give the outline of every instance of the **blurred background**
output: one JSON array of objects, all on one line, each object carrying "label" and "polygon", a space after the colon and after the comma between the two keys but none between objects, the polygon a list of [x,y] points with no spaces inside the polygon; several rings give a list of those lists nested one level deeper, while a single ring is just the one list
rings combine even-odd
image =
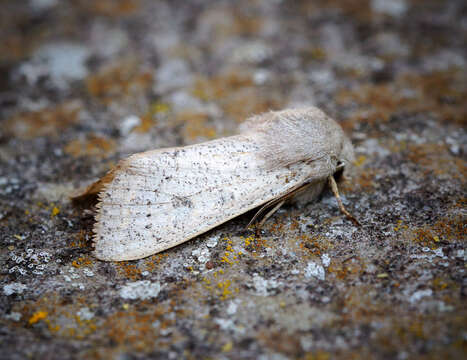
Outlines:
[{"label": "blurred background", "polygon": [[[466,322],[465,239],[467,79],[466,69],[467,5],[463,0],[247,0],[243,1],[59,0],[1,0],[0,7],[0,225],[3,295],[1,299],[0,358],[19,359],[28,356],[43,358],[220,358],[303,359],[360,358],[460,358],[466,354]],[[364,225],[358,232],[340,216],[331,194],[304,208],[289,207],[279,212],[266,228],[263,240],[251,239],[243,231],[248,219],[235,221],[195,241],[149,259],[128,263],[100,263],[90,255],[91,218],[69,204],[68,195],[99,177],[128,154],[155,148],[191,144],[233,134],[241,120],[264,111],[315,105],[336,119],[353,141],[357,152],[355,179],[343,187],[345,204]]]}]

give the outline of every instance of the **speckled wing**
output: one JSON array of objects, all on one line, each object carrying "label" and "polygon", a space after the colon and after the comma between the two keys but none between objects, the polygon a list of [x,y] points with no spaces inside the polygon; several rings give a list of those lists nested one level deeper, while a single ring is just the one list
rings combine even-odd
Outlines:
[{"label": "speckled wing", "polygon": [[94,229],[95,235],[95,256],[103,260],[131,260],[146,257],[177,245],[207,231],[212,228],[273,199],[280,197],[313,178],[313,174],[322,174],[327,172],[317,167],[327,166],[322,161],[301,162],[284,167],[271,169],[265,166],[264,154],[257,156],[262,151],[255,142],[246,136],[239,135],[190,146],[151,151],[134,155],[120,163],[111,180],[99,194],[98,212]]}]

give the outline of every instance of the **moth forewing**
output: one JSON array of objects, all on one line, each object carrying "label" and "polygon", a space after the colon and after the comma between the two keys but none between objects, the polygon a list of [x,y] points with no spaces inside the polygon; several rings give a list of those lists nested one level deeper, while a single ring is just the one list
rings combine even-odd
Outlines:
[{"label": "moth forewing", "polygon": [[146,257],[182,243],[254,208],[284,197],[307,184],[311,184],[312,192],[318,193],[329,176],[335,173],[339,157],[350,159],[353,153],[343,154],[345,138],[341,129],[334,121],[315,108],[274,112],[252,118],[238,135],[189,146],[150,151],[134,155],[120,163],[110,182],[106,183],[99,195],[99,207],[95,225],[95,256],[103,260],[131,260]]}]

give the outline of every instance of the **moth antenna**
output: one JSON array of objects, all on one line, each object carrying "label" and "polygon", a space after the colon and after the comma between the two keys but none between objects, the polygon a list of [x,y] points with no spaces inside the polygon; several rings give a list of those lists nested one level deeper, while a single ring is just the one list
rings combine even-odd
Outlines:
[{"label": "moth antenna", "polygon": [[361,225],[357,219],[345,209],[345,208],[340,197],[336,181],[335,180],[333,175],[332,175],[327,179],[329,179],[329,183],[338,203],[339,208],[342,213],[346,215],[346,217],[352,221],[355,225],[360,226],[362,226]]}]

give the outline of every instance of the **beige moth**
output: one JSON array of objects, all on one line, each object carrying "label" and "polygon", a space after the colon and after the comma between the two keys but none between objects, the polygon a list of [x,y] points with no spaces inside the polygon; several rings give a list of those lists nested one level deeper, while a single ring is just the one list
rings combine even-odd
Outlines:
[{"label": "beige moth", "polygon": [[347,216],[356,221],[344,208],[338,194],[334,175],[340,174],[351,166],[354,159],[353,147],[340,126],[323,112],[314,107],[265,113],[249,118],[239,128],[239,134],[189,146],[159,149],[135,154],[123,160],[103,178],[90,186],[83,195],[99,193],[94,228],[94,254],[98,259],[110,261],[132,260],[147,257],[187,241],[250,210],[261,207],[257,214],[263,214],[267,210],[266,218],[289,198],[315,199],[328,181],[336,195],[340,208]]}]

